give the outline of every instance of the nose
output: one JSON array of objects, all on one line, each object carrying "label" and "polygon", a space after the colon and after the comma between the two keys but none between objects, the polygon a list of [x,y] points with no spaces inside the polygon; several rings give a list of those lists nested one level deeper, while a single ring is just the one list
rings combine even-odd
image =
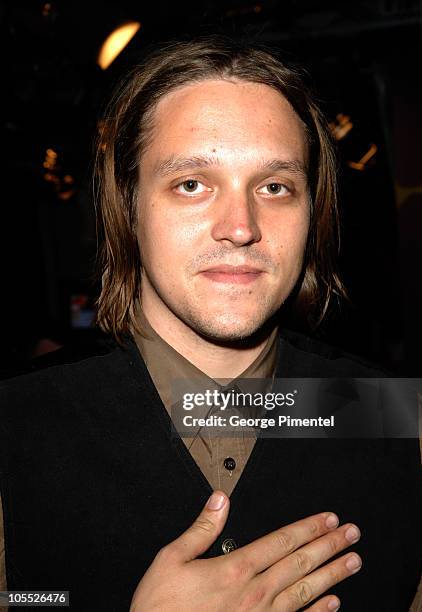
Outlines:
[{"label": "nose", "polygon": [[249,197],[247,193],[240,193],[236,191],[225,194],[219,200],[214,202],[215,207],[213,212],[214,216],[212,230],[212,237],[217,241],[227,241],[236,246],[243,246],[260,241],[262,236],[257,217],[257,212],[255,203],[252,197]]}]

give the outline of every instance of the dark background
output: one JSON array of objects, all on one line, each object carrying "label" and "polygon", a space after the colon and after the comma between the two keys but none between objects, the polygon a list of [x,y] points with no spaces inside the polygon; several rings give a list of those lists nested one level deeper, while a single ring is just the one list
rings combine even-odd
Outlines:
[{"label": "dark background", "polygon": [[[99,289],[92,281],[96,249],[95,219],[90,184],[92,145],[102,108],[121,72],[139,59],[152,44],[181,36],[190,37],[214,32],[277,46],[287,59],[305,66],[332,126],[350,122],[353,127],[338,143],[341,173],[340,192],[342,227],[341,271],[352,301],[331,313],[315,334],[322,340],[379,363],[406,376],[421,375],[422,318],[421,239],[422,222],[421,19],[418,0],[366,0],[347,2],[324,0],[283,0],[199,2],[144,1],[123,0],[104,2],[93,0],[86,2],[19,3],[10,1],[1,4],[1,36],[3,43],[3,94],[2,131],[3,161],[1,247],[3,348],[0,366],[8,369],[58,345],[93,334],[88,326],[93,302]],[[117,27],[129,19],[141,22],[141,29],[106,71],[95,64],[102,42]],[[376,152],[367,163],[359,165],[360,161],[375,144]]]}]

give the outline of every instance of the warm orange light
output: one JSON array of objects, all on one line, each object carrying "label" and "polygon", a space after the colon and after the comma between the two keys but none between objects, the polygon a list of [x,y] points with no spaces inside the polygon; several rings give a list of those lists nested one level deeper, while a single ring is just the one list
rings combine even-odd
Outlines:
[{"label": "warm orange light", "polygon": [[127,45],[141,27],[140,22],[130,22],[116,29],[107,37],[100,50],[97,62],[100,67],[104,70],[107,68]]},{"label": "warm orange light", "polygon": [[365,169],[367,163],[376,153],[378,149],[376,145],[375,144],[371,144],[369,149],[362,157],[358,162],[349,161],[348,166],[354,169],[359,170],[361,171]]},{"label": "warm orange light", "polygon": [[51,9],[51,3],[45,3],[42,7],[42,15],[45,17],[49,16]]},{"label": "warm orange light", "polygon": [[53,170],[55,168],[57,160],[57,153],[53,150],[49,148],[49,149],[46,150],[46,155],[45,159],[43,163],[43,167],[49,170]]},{"label": "warm orange light", "polygon": [[342,139],[350,132],[353,127],[353,123],[350,121],[350,117],[347,115],[341,113],[336,115],[336,121],[329,124],[329,126],[334,137],[338,141]]}]

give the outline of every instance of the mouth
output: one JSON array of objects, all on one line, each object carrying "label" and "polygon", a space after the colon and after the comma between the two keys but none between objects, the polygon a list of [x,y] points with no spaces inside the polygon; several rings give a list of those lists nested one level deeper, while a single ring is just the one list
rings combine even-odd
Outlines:
[{"label": "mouth", "polygon": [[239,266],[221,265],[207,269],[200,273],[211,281],[222,283],[243,284],[248,284],[255,281],[264,274],[263,270],[260,270],[251,266],[243,265]]}]

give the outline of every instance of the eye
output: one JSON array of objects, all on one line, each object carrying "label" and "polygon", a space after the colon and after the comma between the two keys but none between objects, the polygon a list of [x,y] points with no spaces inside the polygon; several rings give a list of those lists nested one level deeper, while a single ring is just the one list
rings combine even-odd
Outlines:
[{"label": "eye", "polygon": [[199,181],[194,179],[188,179],[177,185],[175,188],[178,193],[185,194],[192,194],[196,195],[202,193],[208,189]]},{"label": "eye", "polygon": [[276,182],[272,182],[258,189],[258,193],[262,193],[265,195],[289,195],[290,191],[284,184]]}]

